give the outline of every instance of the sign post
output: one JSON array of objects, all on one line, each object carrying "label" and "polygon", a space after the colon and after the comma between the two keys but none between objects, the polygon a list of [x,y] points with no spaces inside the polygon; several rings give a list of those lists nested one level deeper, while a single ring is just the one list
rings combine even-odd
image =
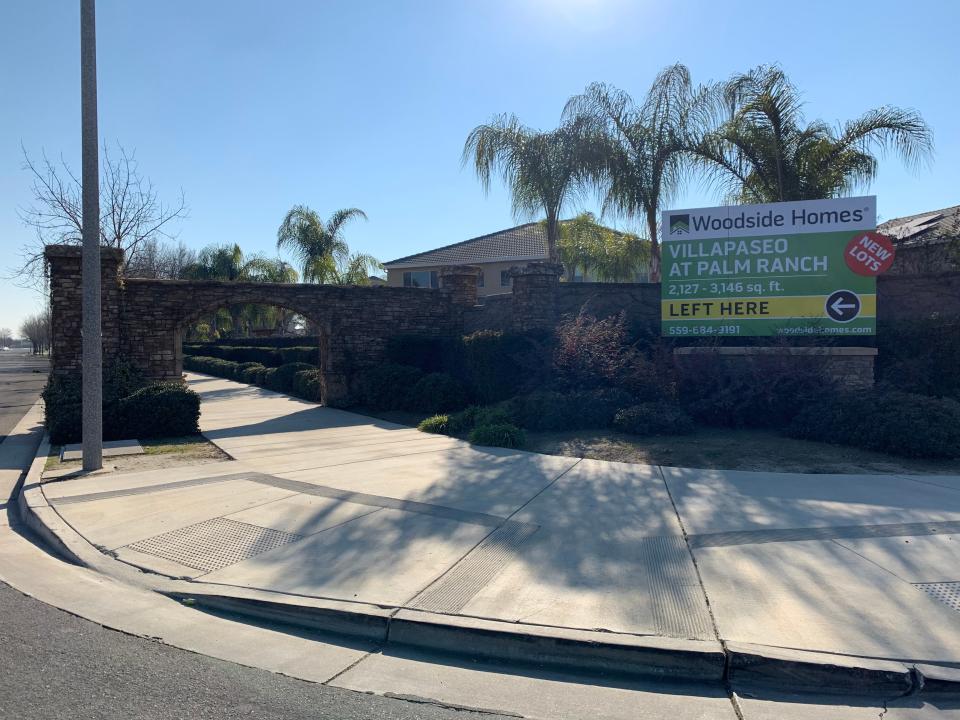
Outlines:
[{"label": "sign post", "polygon": [[667,211],[663,212],[661,334],[671,337],[874,335],[876,328],[876,276],[891,266],[894,254],[891,242],[876,232],[876,197],[865,197]]}]

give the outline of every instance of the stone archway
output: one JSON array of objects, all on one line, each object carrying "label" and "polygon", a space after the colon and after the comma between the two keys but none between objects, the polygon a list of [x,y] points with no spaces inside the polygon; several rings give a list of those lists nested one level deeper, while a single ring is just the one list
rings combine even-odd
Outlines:
[{"label": "stone archway", "polygon": [[[119,356],[127,358],[151,379],[178,380],[183,375],[179,341],[182,328],[208,310],[222,305],[253,303],[288,308],[312,320],[320,329],[323,340],[322,367],[324,402],[337,407],[350,404],[352,382],[360,371],[381,361],[388,338],[407,333],[434,337],[462,333],[464,309],[475,306],[477,269],[464,266],[442,269],[440,289],[382,287],[348,287],[319,285],[119,278],[118,269],[123,258],[120,251],[102,248],[102,317],[104,360],[108,363]],[[49,246],[45,252],[49,273],[52,317],[53,353],[52,371],[57,374],[76,373],[81,367],[81,335],[80,247],[73,246]]]}]

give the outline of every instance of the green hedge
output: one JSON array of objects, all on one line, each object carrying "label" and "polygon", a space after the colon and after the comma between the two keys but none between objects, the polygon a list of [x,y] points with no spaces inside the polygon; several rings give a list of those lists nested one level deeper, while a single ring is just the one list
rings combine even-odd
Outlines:
[{"label": "green hedge", "polygon": [[445,373],[431,373],[420,378],[409,390],[405,403],[406,408],[423,412],[444,412],[463,408],[467,403],[467,393],[462,384],[451,376]]},{"label": "green hedge", "polygon": [[239,363],[212,357],[194,356],[184,356],[185,369],[261,386],[275,391],[298,396],[308,400],[319,402],[321,398],[321,372],[316,366],[306,363],[289,363],[272,369],[255,362]]},{"label": "green hedge", "polygon": [[859,447],[907,457],[932,458],[960,458],[960,403],[951,399],[936,398],[897,391],[876,390],[838,394],[807,406],[799,412],[785,432],[789,435],[799,438]]},{"label": "green hedge", "polygon": [[372,409],[383,410],[401,410],[408,409],[411,395],[411,389],[424,377],[424,373],[418,368],[412,366],[390,363],[386,363],[368,369],[361,375],[358,385],[358,398],[361,404]]},{"label": "green hedge", "polygon": [[[198,433],[199,395],[177,383],[147,383],[132,366],[123,361],[104,367],[103,378],[103,435],[106,440],[186,435]],[[44,389],[45,424],[54,445],[81,441],[82,423],[82,382],[79,373],[65,376],[52,376]]]},{"label": "green hedge", "polygon": [[294,376],[292,387],[292,394],[302,398],[316,402],[320,402],[322,398],[322,374],[319,369],[315,368],[298,371]]},{"label": "green hedge", "polygon": [[200,395],[180,383],[156,383],[141,389],[120,401],[120,415],[129,435],[139,438],[158,437],[172,437],[199,433]]},{"label": "green hedge", "polygon": [[279,348],[233,345],[184,345],[185,356],[192,356],[211,357],[239,363],[255,362],[268,367],[278,367],[284,364],[299,362],[308,363],[316,366],[319,359],[319,351],[317,346],[298,346]]}]

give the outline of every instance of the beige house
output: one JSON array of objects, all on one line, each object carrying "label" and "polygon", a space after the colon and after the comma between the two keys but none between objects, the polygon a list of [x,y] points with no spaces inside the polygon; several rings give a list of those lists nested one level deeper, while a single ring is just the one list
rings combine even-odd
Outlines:
[{"label": "beige house", "polygon": [[[473,265],[482,269],[478,280],[478,295],[482,297],[511,292],[512,280],[508,271],[515,266],[521,266],[529,262],[546,260],[547,256],[545,226],[537,221],[383,263],[387,273],[387,285],[395,287],[414,287],[439,288],[439,271],[442,266],[453,265]],[[578,275],[566,278],[570,281],[581,281],[591,279]],[[645,277],[638,277],[636,281],[645,281]]]}]

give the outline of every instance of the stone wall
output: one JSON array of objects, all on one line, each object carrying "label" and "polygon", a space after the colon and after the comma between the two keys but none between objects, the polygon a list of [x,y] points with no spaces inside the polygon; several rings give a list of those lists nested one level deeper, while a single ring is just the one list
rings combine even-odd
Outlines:
[{"label": "stone wall", "polygon": [[[629,326],[658,326],[660,319],[660,283],[602,283],[554,282],[544,273],[542,264],[538,264],[531,274],[526,268],[514,268],[514,289],[509,314],[504,310],[502,296],[468,311],[468,325],[470,329],[519,330],[554,327],[564,315],[576,315],[582,310],[597,317],[605,317],[624,311]],[[878,321],[883,322],[939,317],[960,319],[960,271],[922,275],[891,275],[878,278]]]},{"label": "stone wall", "polygon": [[[485,304],[477,305],[477,267],[443,267],[439,290],[396,287],[363,287],[200,281],[121,279],[118,274],[123,254],[105,247],[102,251],[102,316],[104,363],[110,363],[120,353],[130,358],[149,378],[180,379],[182,371],[181,339],[185,329],[203,315],[226,305],[252,303],[284,307],[304,316],[319,329],[325,401],[336,406],[350,402],[352,381],[364,367],[381,361],[388,338],[398,335],[448,336],[485,329],[522,331],[553,328],[564,317],[584,311],[601,318],[624,311],[630,327],[657,327],[660,314],[660,284],[559,282],[559,267],[542,262],[512,269],[513,293],[486,299]],[[53,373],[78,372],[81,366],[81,249],[76,246],[49,246],[46,251],[51,292]],[[935,317],[960,318],[960,271],[922,276],[883,276],[878,281],[878,309],[880,322]],[[850,375],[864,374],[853,365],[873,363],[872,355],[868,360],[840,359]]]},{"label": "stone wall", "polygon": [[[334,406],[349,403],[352,383],[359,370],[381,361],[387,340],[393,335],[408,334],[439,336],[462,333],[464,308],[476,304],[475,273],[472,293],[461,272],[448,274],[450,285],[437,290],[413,288],[368,287],[171,280],[119,279],[117,269],[122,257],[118,252],[102,252],[103,278],[103,331],[105,364],[121,353],[152,379],[180,379],[182,372],[181,340],[184,330],[201,316],[226,305],[253,303],[283,307],[301,314],[318,327],[321,338],[321,367],[324,377],[324,401]],[[60,373],[77,372],[81,366],[79,247],[52,246],[47,249],[53,322],[53,372]]]}]

